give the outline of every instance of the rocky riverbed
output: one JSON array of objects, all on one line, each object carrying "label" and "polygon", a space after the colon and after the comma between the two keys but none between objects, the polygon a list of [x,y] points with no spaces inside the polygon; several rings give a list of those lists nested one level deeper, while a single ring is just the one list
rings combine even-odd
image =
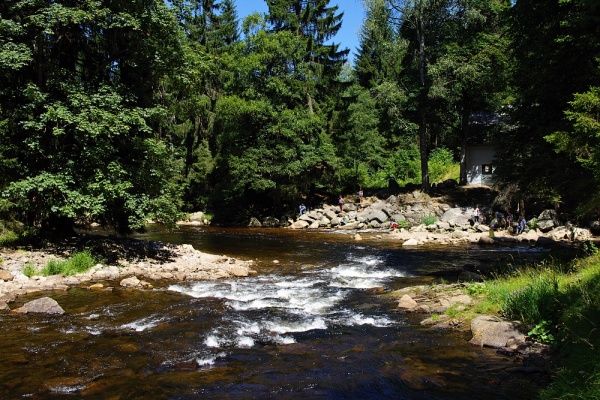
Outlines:
[{"label": "rocky riverbed", "polygon": [[[209,254],[196,250],[190,245],[178,245],[127,239],[94,238],[80,239],[75,243],[50,246],[43,249],[4,249],[0,251],[0,310],[10,310],[10,305],[18,296],[53,290],[68,290],[72,287],[84,287],[93,290],[111,290],[110,283],[116,283],[123,287],[149,289],[158,282],[209,280],[233,277],[243,277],[256,272],[252,268],[252,261],[244,261],[226,256]],[[25,273],[26,267],[38,271],[51,260],[62,260],[83,244],[93,246],[95,253],[103,254],[104,261],[94,266],[86,272],[72,276],[58,275],[45,276],[35,273],[29,277]]]}]

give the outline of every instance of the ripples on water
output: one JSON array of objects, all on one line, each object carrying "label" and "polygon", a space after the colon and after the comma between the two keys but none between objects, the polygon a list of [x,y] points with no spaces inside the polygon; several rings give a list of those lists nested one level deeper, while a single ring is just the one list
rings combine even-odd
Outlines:
[{"label": "ripples on water", "polygon": [[306,267],[297,275],[270,274],[248,279],[210,282],[199,282],[190,286],[174,285],[168,289],[199,298],[212,298],[223,299],[228,311],[225,323],[208,334],[205,343],[210,348],[251,347],[257,342],[264,344],[288,344],[297,342],[291,333],[304,332],[316,329],[327,329],[331,327],[356,325],[389,326],[395,322],[384,316],[369,316],[343,306],[343,301],[353,294],[355,290],[381,286],[394,277],[405,276],[402,272],[385,267],[382,259],[373,256],[359,257],[350,256],[346,262],[333,268],[317,267]]},{"label": "ripples on water", "polygon": [[375,243],[356,243],[347,237],[316,236],[285,233],[253,236],[244,231],[223,232],[177,231],[168,241],[190,243],[204,251],[257,259],[258,275],[246,278],[178,284],[151,291],[131,291],[118,288],[109,293],[76,289],[52,295],[68,313],[64,317],[0,315],[0,355],[0,398],[71,399],[76,398],[105,399],[298,398],[341,399],[452,399],[527,398],[531,393],[530,377],[515,375],[511,361],[495,354],[492,350],[468,346],[465,334],[434,331],[420,328],[395,310],[395,301],[365,289],[377,287],[395,288],[422,281],[423,271],[445,269],[486,257],[490,250],[474,251],[439,250],[411,251]]}]

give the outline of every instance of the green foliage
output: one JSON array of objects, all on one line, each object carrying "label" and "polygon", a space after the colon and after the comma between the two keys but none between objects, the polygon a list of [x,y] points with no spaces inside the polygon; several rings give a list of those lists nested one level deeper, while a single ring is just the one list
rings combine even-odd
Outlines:
[{"label": "green foliage", "polygon": [[544,321],[556,321],[556,317],[560,306],[557,277],[553,274],[544,276],[534,277],[528,285],[510,294],[504,301],[502,307],[502,311],[508,318],[520,320],[528,327],[534,327]]},{"label": "green foliage", "polygon": [[471,296],[485,296],[489,294],[489,289],[485,284],[477,283],[473,283],[475,284],[471,284],[466,287],[466,292]]},{"label": "green foliage", "polygon": [[37,270],[35,266],[32,262],[27,262],[23,267],[22,271],[24,275],[30,278],[36,274],[37,272]]},{"label": "green foliage", "polygon": [[409,226],[409,224],[407,220],[401,220],[397,222],[399,228],[407,229]]},{"label": "green foliage", "polygon": [[42,276],[48,276],[62,274],[69,276],[87,271],[97,263],[96,259],[88,251],[84,251],[75,253],[68,259],[62,260],[51,259],[39,272]]},{"label": "green foliage", "polygon": [[[57,221],[75,220],[94,221],[115,226],[121,231],[133,229],[157,207],[165,188],[177,173],[173,152],[154,130],[165,115],[165,108],[154,101],[154,91],[162,77],[178,64],[181,53],[179,32],[172,14],[163,2],[153,0],[149,2],[132,2],[104,4],[89,2],[79,4],[37,3],[24,7],[24,0],[2,7],[2,16],[13,24],[11,29],[5,31],[6,25],[0,25],[0,31],[32,54],[28,68],[13,68],[1,71],[3,80],[11,83],[0,88],[0,121],[5,121],[0,159],[5,149],[16,161],[7,164],[3,171],[11,176],[11,180],[0,187],[3,199],[12,202],[12,212],[28,216],[28,224],[38,227],[50,227]],[[178,198],[174,197],[160,204],[178,203]],[[43,41],[29,40],[40,35],[44,37]],[[162,214],[173,213],[168,209],[162,209]]]},{"label": "green foliage", "polygon": [[[545,139],[554,145],[557,151],[571,155],[585,168],[593,173],[596,181],[600,183],[600,87],[591,87],[587,92],[574,94],[574,100],[569,103],[570,107],[564,113],[571,126],[570,131],[558,131],[546,136]],[[598,194],[597,190],[589,199],[583,209],[591,209],[585,213],[596,217],[597,213],[595,208]]]},{"label": "green foliage", "polygon": [[584,254],[584,255],[588,256],[595,255],[599,253],[599,249],[598,248],[593,241],[589,240],[587,240],[581,244],[581,249]]},{"label": "green foliage", "polygon": [[19,237],[15,232],[11,231],[3,230],[0,234],[0,247],[4,247],[8,245],[10,245],[17,241]]},{"label": "green foliage", "polygon": [[430,215],[431,216],[426,216],[422,218],[422,223],[427,226],[435,224],[437,221],[437,217]]},{"label": "green foliage", "polygon": [[[581,150],[592,151],[598,145],[593,141],[585,144],[585,135],[576,132],[572,123],[586,114],[583,108],[574,109],[568,105],[574,98],[574,93],[584,93],[600,85],[600,71],[597,66],[599,52],[597,40],[593,39],[599,35],[598,9],[594,2],[568,0],[550,3],[518,2],[510,9],[510,28],[508,32],[512,40],[511,48],[514,58],[512,72],[516,102],[511,113],[511,126],[519,128],[505,130],[497,135],[496,162],[495,176],[504,189],[513,183],[518,185],[517,195],[527,201],[550,202],[558,193],[565,204],[580,204],[595,196],[590,196],[598,192],[598,181],[592,178],[596,171],[586,170],[573,156],[571,149],[582,155]],[[570,121],[564,116],[567,110],[580,115],[568,114],[576,120]],[[561,148],[570,151],[556,153]],[[537,74],[531,75],[531,70],[537,70]],[[570,132],[567,137],[560,132]]]},{"label": "green foliage", "polygon": [[536,325],[533,329],[528,332],[528,336],[529,336],[534,340],[538,341],[542,343],[551,344],[555,344],[555,336],[551,333],[552,329],[550,322],[546,321],[542,321]]},{"label": "green foliage", "polygon": [[49,276],[61,274],[63,271],[63,266],[65,263],[65,261],[61,261],[53,259],[49,261],[46,264],[39,272],[42,276]]},{"label": "green foliage", "polygon": [[403,186],[409,183],[420,183],[420,158],[418,146],[412,144],[407,147],[400,148],[388,158],[386,165],[386,170],[388,177],[393,179],[399,184]]},{"label": "green foliage", "polygon": [[431,151],[429,159],[429,164],[430,182],[442,182],[448,179],[452,179],[458,180],[459,164],[454,161],[452,152],[448,149],[444,147],[440,147]]}]

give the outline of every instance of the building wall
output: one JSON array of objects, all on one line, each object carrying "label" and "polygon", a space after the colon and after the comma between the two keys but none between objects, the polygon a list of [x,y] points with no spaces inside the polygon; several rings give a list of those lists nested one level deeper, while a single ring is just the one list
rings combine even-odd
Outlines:
[{"label": "building wall", "polygon": [[467,147],[466,154],[467,180],[467,185],[488,185],[492,184],[494,166],[492,164],[495,153],[493,146],[483,145],[471,146]]}]

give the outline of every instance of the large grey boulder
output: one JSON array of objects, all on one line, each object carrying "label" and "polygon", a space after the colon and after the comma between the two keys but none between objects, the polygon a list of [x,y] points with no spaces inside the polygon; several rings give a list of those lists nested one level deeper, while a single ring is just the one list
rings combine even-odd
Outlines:
[{"label": "large grey boulder", "polygon": [[398,306],[398,308],[405,310],[411,310],[415,309],[418,305],[418,304],[410,295],[406,294],[404,295],[403,295],[399,301]]},{"label": "large grey boulder", "polygon": [[441,218],[441,221],[449,222],[452,221],[451,225],[458,226],[462,226],[470,223],[470,219],[472,218],[472,210],[461,208],[451,208],[444,212]]},{"label": "large grey boulder", "polygon": [[309,223],[305,221],[297,221],[290,225],[291,230],[292,229],[304,229],[308,227]]},{"label": "large grey boulder", "polygon": [[330,225],[331,223],[330,219],[329,219],[325,216],[324,216],[320,219],[319,224],[320,227],[325,227]]},{"label": "large grey boulder", "polygon": [[326,217],[330,220],[331,220],[337,216],[336,212],[333,210],[329,209],[324,212],[325,217]]},{"label": "large grey boulder", "polygon": [[309,224],[311,223],[316,219],[308,214],[304,214],[297,219],[300,221],[304,221],[309,223]]},{"label": "large grey boulder", "polygon": [[389,216],[382,210],[374,210],[374,211],[370,213],[365,216],[366,221],[370,222],[375,221],[382,223],[388,220]]},{"label": "large grey boulder", "polygon": [[473,336],[469,343],[481,346],[485,346],[495,348],[510,348],[514,349],[526,342],[526,335],[519,330],[520,326],[517,322],[505,321],[493,316],[478,316],[471,321],[471,329]]},{"label": "large grey boulder", "polygon": [[555,228],[556,226],[554,221],[552,220],[541,220],[537,221],[537,227],[540,231],[545,233],[549,232]]},{"label": "large grey boulder", "polygon": [[19,313],[23,314],[30,313],[57,314],[64,314],[65,312],[59,304],[53,299],[49,297],[43,297],[24,304],[22,307],[12,310],[13,313]]}]

